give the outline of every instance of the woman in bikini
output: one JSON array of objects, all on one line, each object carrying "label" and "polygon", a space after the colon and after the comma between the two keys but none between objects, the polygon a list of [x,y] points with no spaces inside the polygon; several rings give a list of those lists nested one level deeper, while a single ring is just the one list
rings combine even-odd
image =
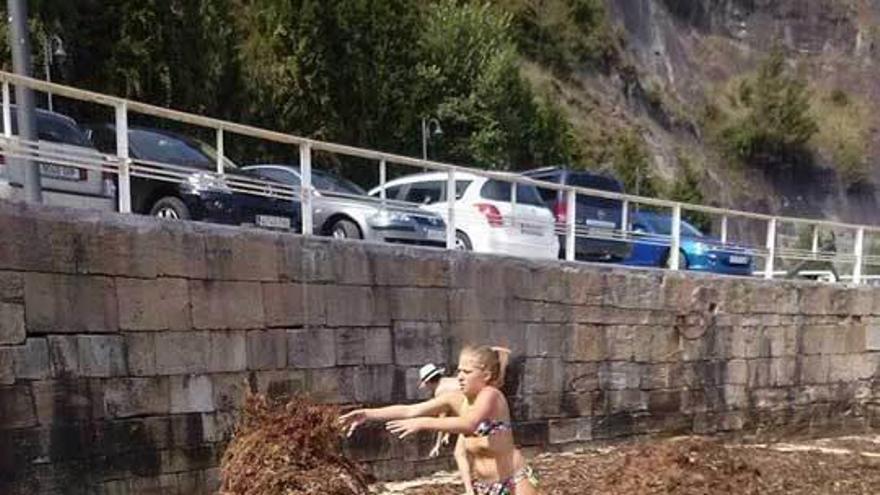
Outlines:
[{"label": "woman in bikini", "polygon": [[[355,410],[343,415],[339,420],[347,427],[349,436],[359,425],[369,421],[386,421],[386,430],[403,438],[420,431],[446,432],[465,435],[464,443],[470,464],[474,490],[477,495],[539,495],[536,476],[514,444],[508,402],[499,388],[503,382],[507,353],[497,348],[482,346],[465,348],[460,355],[457,377],[463,395],[446,394],[421,403],[409,405],[396,405],[380,408]],[[436,417],[445,412],[448,417]]]}]

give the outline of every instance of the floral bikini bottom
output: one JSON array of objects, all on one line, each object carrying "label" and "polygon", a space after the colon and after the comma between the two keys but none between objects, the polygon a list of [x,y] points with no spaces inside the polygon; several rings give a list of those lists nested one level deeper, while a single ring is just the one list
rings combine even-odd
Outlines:
[{"label": "floral bikini bottom", "polygon": [[518,470],[510,477],[504,480],[493,482],[488,482],[477,480],[473,480],[473,487],[476,495],[511,495],[517,484],[523,480],[527,480],[536,488],[539,482],[537,475],[531,467],[527,465]]}]

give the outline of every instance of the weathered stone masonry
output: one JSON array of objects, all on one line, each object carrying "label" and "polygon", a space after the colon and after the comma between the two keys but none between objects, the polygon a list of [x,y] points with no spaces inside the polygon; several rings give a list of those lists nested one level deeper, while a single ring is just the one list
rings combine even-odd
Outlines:
[{"label": "weathered stone masonry", "polygon": [[[462,341],[509,345],[517,355],[508,382],[520,444],[537,449],[560,449],[595,440],[636,435],[731,431],[778,426],[870,426],[877,410],[880,337],[880,291],[564,264],[316,239],[252,230],[0,203],[0,493],[207,493],[217,486],[219,455],[247,386],[277,394],[307,390],[324,401],[377,403],[417,399],[416,368],[429,360],[453,364]],[[375,427],[358,434],[350,446],[352,454],[369,463],[380,477],[405,477],[448,465],[448,459],[426,460],[431,435],[399,443]]]}]

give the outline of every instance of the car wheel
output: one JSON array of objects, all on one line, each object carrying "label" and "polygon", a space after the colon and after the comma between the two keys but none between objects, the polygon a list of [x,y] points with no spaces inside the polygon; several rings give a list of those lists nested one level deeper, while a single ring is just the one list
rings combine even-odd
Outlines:
[{"label": "car wheel", "polygon": [[456,231],[455,242],[455,250],[460,251],[472,251],[473,249],[472,244],[468,236],[464,232],[460,231]]},{"label": "car wheel", "polygon": [[170,197],[163,197],[154,204],[150,211],[150,215],[156,217],[165,219],[182,220],[191,219],[191,214],[186,204],[180,198],[168,196]]},{"label": "car wheel", "polygon": [[361,239],[362,237],[360,230],[356,224],[352,221],[347,219],[340,219],[333,223],[329,230],[330,236],[337,239]]}]

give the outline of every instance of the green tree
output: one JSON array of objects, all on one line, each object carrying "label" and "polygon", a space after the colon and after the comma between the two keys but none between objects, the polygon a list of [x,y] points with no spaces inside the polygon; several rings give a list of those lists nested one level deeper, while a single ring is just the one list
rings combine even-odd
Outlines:
[{"label": "green tree", "polygon": [[721,132],[728,151],[745,162],[765,166],[785,165],[801,159],[806,150],[806,144],[818,130],[818,125],[810,110],[810,93],[805,79],[787,70],[784,55],[777,49],[761,66],[756,77],[743,81],[733,99],[734,106],[742,109],[743,113]]}]

